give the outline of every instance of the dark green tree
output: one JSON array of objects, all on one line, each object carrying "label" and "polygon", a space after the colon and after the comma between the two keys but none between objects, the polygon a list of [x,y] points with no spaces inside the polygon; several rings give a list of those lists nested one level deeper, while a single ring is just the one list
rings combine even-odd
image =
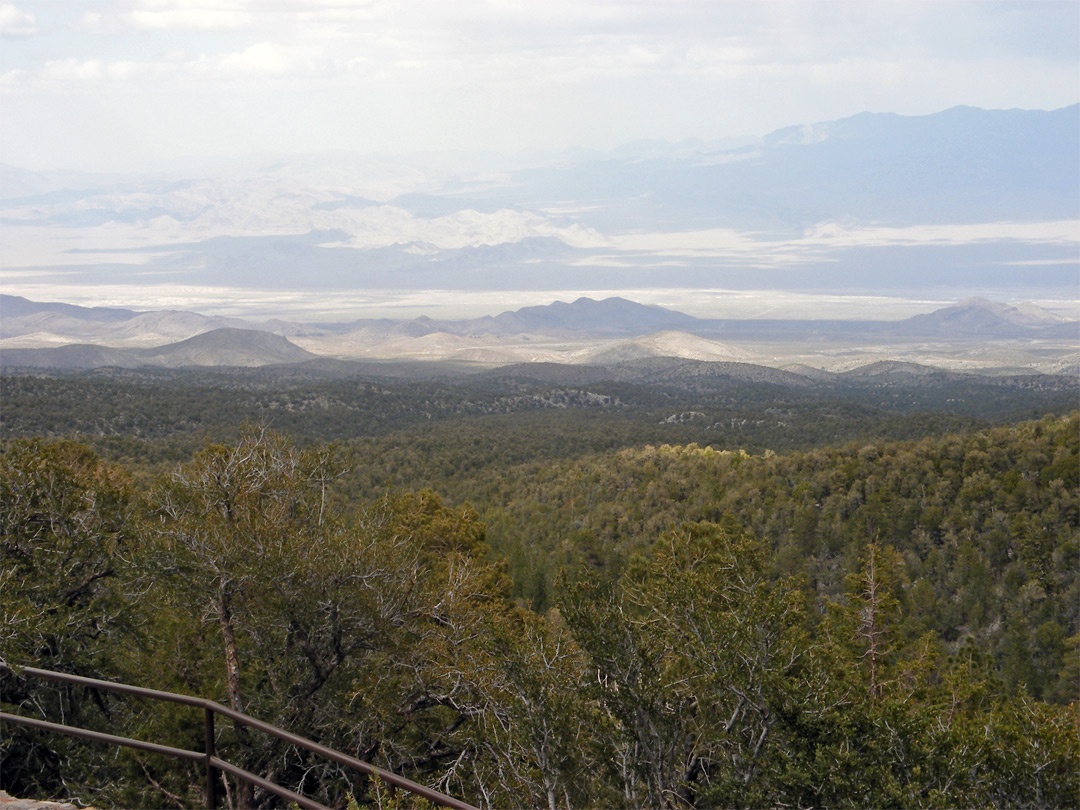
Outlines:
[{"label": "dark green tree", "polygon": [[[125,473],[101,462],[89,448],[70,442],[46,443],[34,440],[14,443],[0,458],[0,658],[13,669],[0,674],[0,699],[7,710],[55,721],[62,717],[74,725],[94,725],[109,717],[111,701],[97,692],[20,677],[19,667],[30,666],[91,677],[109,677],[124,671],[123,656],[132,628],[132,611],[117,584],[126,577],[132,556],[137,553],[132,501]],[[103,752],[76,741],[17,728],[5,732],[0,748],[0,785],[17,795],[69,797],[66,780],[85,787],[93,783],[89,776]]]}]

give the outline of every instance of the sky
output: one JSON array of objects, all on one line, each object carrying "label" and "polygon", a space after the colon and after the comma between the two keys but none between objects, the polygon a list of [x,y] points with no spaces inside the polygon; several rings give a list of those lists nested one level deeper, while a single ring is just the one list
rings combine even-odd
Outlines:
[{"label": "sky", "polygon": [[25,168],[106,171],[145,168],[183,159],[259,157],[341,150],[372,154],[452,150],[556,150],[574,146],[607,149],[632,140],[756,136],[790,124],[830,120],[870,110],[922,115],[960,104],[990,108],[1054,109],[1080,101],[1080,4],[1074,0],[1006,2],[872,2],[730,2],[719,0],[253,0],[0,0],[0,162]]}]

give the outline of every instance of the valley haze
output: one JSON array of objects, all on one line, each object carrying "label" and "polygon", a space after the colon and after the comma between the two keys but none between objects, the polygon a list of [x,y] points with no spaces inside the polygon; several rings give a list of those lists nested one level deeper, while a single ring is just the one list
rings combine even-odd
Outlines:
[{"label": "valley haze", "polygon": [[1066,317],[1076,317],[1080,237],[1080,104],[1050,111],[953,108],[921,117],[879,113],[784,128],[739,146],[700,141],[638,141],[610,151],[384,157],[335,153],[182,172],[111,175],[2,168],[0,188],[4,292],[40,301],[194,310],[221,316],[341,320],[375,315],[469,317],[586,294],[596,298],[622,296],[707,317],[903,318],[975,296],[1000,301],[1033,301]]}]

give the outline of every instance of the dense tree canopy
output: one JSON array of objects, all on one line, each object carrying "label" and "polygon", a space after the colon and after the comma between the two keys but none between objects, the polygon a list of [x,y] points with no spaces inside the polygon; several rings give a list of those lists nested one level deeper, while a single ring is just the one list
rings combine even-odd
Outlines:
[{"label": "dense tree canopy", "polygon": [[[751,454],[690,444],[635,447],[449,470],[429,488],[370,493],[372,468],[388,463],[366,444],[298,444],[278,433],[248,427],[236,441],[213,443],[169,470],[123,469],[75,442],[12,441],[0,456],[3,611],[0,656],[15,669],[0,680],[5,709],[199,749],[202,719],[188,711],[32,684],[18,675],[19,665],[33,665],[202,695],[488,807],[1058,807],[1080,801],[1078,621],[1080,413],[1022,424],[901,442],[868,440],[792,453]],[[202,800],[199,770],[131,751],[114,751],[44,734],[7,730],[0,748],[0,783],[10,792],[83,800],[103,806],[195,806]],[[225,757],[328,802],[379,803],[378,787],[272,740],[225,724],[217,743]],[[274,797],[230,785],[230,806],[277,806]]]}]

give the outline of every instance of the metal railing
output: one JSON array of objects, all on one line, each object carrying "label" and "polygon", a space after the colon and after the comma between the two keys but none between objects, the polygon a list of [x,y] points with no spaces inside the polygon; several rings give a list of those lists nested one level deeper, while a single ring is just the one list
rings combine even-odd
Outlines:
[{"label": "metal railing", "polygon": [[127,747],[204,764],[206,801],[208,808],[215,810],[217,803],[217,773],[224,772],[310,810],[331,810],[321,804],[216,757],[215,744],[214,714],[219,714],[237,723],[263,732],[283,741],[380,780],[392,789],[398,788],[427,800],[439,806],[460,810],[478,810],[471,805],[408,779],[253,718],[210,700],[168,692],[29,667],[14,668],[0,661],[0,668],[19,676],[35,677],[201,708],[205,713],[205,733],[204,750],[200,752],[143,741],[8,713],[0,712],[0,721],[46,730],[84,739]]}]

